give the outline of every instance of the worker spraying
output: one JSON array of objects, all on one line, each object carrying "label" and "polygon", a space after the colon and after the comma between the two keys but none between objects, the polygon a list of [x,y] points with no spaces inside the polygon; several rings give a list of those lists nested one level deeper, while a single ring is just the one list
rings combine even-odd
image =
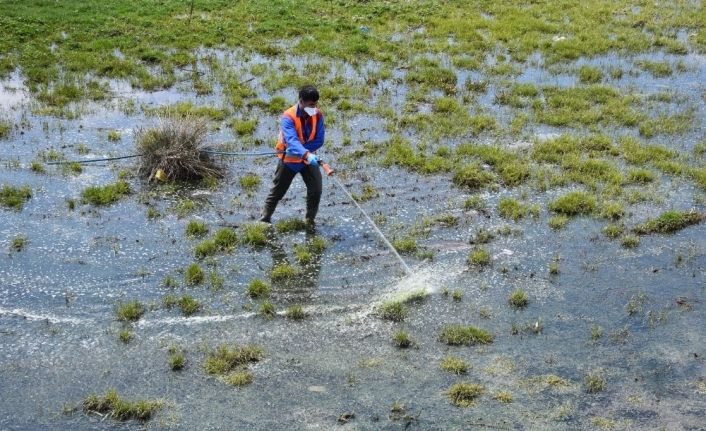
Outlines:
[{"label": "worker spraying", "polygon": [[300,89],[298,103],[286,110],[281,116],[279,137],[275,148],[279,159],[274,178],[272,187],[266,200],[260,221],[269,223],[278,203],[286,193],[296,175],[300,174],[307,188],[306,209],[305,221],[312,227],[318,211],[322,190],[322,175],[320,169],[320,161],[315,152],[323,146],[325,133],[324,118],[317,106],[319,94],[315,86],[307,85]]}]

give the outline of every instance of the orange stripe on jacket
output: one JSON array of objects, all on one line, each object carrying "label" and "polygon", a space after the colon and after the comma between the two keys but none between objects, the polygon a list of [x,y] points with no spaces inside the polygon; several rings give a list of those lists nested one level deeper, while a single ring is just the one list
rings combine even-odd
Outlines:
[{"label": "orange stripe on jacket", "polygon": [[[288,117],[293,121],[300,142],[304,145],[305,143],[314,139],[316,134],[318,119],[318,115],[312,116],[312,128],[309,137],[305,141],[303,134],[303,125],[301,119],[296,115],[298,106],[296,104],[284,111],[283,115]],[[302,158],[281,153],[276,156],[286,163],[299,163],[303,162],[307,165],[306,157]],[[277,152],[285,152],[287,147],[282,131],[280,129],[279,137],[275,149]]]}]

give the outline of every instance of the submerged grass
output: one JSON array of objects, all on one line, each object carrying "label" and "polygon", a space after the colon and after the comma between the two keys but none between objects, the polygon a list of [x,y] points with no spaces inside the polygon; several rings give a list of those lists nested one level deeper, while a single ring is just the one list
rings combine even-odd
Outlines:
[{"label": "submerged grass", "polygon": [[440,365],[441,369],[447,372],[458,375],[465,374],[469,371],[470,366],[467,362],[462,359],[458,357],[449,355],[441,359]]},{"label": "submerged grass", "polygon": [[0,205],[9,208],[17,210],[21,210],[24,205],[32,196],[32,189],[28,186],[23,186],[3,185],[0,189]]},{"label": "submerged grass", "polygon": [[396,322],[400,322],[404,320],[408,314],[408,310],[402,301],[388,301],[381,304],[378,308],[378,314],[382,319],[391,321]]},{"label": "submerged grass", "polygon": [[117,182],[103,186],[90,186],[83,190],[82,195],[82,202],[99,206],[114,203],[131,192],[129,185],[125,180],[118,180]]},{"label": "submerged grass", "polygon": [[115,389],[110,389],[102,396],[93,393],[83,400],[82,405],[84,412],[91,413],[99,413],[120,421],[124,421],[133,419],[141,421],[146,421],[150,419],[154,413],[164,406],[164,402],[160,400],[141,400],[131,401],[121,398]]},{"label": "submerged grass", "polygon": [[235,369],[245,366],[252,362],[258,362],[264,358],[264,351],[261,347],[253,345],[237,346],[239,345],[230,346],[223,344],[218,346],[215,350],[209,352],[206,357],[204,364],[205,371],[209,374],[224,375]]},{"label": "submerged grass", "polygon": [[449,345],[465,345],[488,344],[493,342],[493,336],[487,330],[473,326],[455,325],[447,325],[443,327],[439,337],[441,341]]},{"label": "submerged grass", "polygon": [[482,384],[467,382],[459,382],[453,385],[447,390],[447,394],[452,404],[458,407],[469,407],[475,404],[476,399],[485,392],[485,388]]},{"label": "submerged grass", "polygon": [[570,192],[556,199],[549,204],[549,209],[553,212],[569,216],[584,215],[593,213],[597,205],[595,196],[586,192],[578,191]]},{"label": "submerged grass", "polygon": [[664,212],[657,217],[649,220],[635,227],[632,232],[642,235],[656,233],[660,233],[667,234],[676,232],[692,225],[697,224],[706,219],[706,215],[695,211],[684,211],[670,210]]},{"label": "submerged grass", "polygon": [[145,312],[146,310],[145,306],[141,302],[137,300],[133,300],[131,301],[118,304],[115,311],[117,320],[121,321],[130,322],[139,320]]}]

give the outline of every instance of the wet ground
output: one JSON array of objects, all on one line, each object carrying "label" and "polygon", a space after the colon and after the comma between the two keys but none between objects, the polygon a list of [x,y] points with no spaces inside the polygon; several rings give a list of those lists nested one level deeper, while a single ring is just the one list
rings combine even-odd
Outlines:
[{"label": "wet ground", "polygon": [[[133,131],[150,123],[146,108],[188,100],[219,106],[223,101],[217,83],[212,95],[196,96],[188,85],[151,93],[133,91],[126,83],[111,82],[116,96],[107,102],[86,102],[77,120],[33,115],[36,104],[23,86],[21,75],[14,75],[0,90],[2,113],[19,126],[0,145],[0,184],[29,184],[34,194],[21,211],[2,209],[0,275],[0,428],[5,429],[453,429],[706,429],[706,318],[706,224],[696,225],[672,235],[645,235],[636,249],[626,249],[601,234],[605,221],[590,217],[573,219],[563,231],[548,228],[546,203],[567,189],[538,192],[529,188],[482,192],[489,211],[466,210],[462,204],[470,194],[452,185],[447,175],[422,176],[365,159],[337,164],[337,159],[369,141],[384,141],[390,135],[373,115],[332,112],[327,137],[333,149],[324,153],[347,187],[359,192],[362,183],[373,184],[380,196],[362,204],[391,238],[400,238],[425,217],[449,213],[459,218],[456,226],[430,225],[418,243],[434,255],[429,262],[405,255],[415,274],[406,277],[402,267],[343,193],[327,177],[316,232],[329,241],[324,254],[303,268],[307,274],[295,283],[274,285],[270,299],[281,312],[290,304],[302,304],[310,317],[299,322],[280,315],[270,320],[257,313],[259,301],[248,298],[246,288],[252,278],[268,278],[273,265],[284,257],[294,263],[293,245],[305,242],[307,233],[276,234],[269,245],[258,249],[243,245],[204,264],[225,279],[222,289],[184,286],[183,271],[193,261],[195,240],[184,235],[188,220],[201,219],[211,228],[242,225],[257,218],[276,164],[273,158],[227,158],[228,176],[216,188],[155,186],[130,176],[134,161],[88,165],[77,175],[49,165],[45,174],[34,173],[28,168],[39,152],[53,147],[71,160],[133,153]],[[652,141],[686,152],[704,137],[704,56],[666,57],[686,64],[686,71],[658,79],[645,72],[626,73],[610,85],[647,94],[675,91],[678,101],[658,108],[678,111],[690,105],[695,111],[693,128],[680,136],[659,136]],[[205,352],[221,343],[257,344],[265,350],[265,359],[251,366],[255,382],[236,389],[203,372]],[[118,423],[73,409],[89,394],[113,387],[126,398],[163,398],[167,404],[151,421]],[[659,200],[631,205],[625,223],[633,225],[670,208],[703,210],[703,192],[686,180],[663,178],[651,187]],[[252,138],[236,137],[224,123],[215,123],[209,141],[266,149],[276,133],[277,116],[254,110],[260,121]],[[109,207],[80,204],[81,189],[114,181],[121,168],[126,170],[134,193]],[[491,331],[495,342],[481,346],[448,346],[438,340],[442,326],[453,323],[473,324]],[[425,302],[412,305],[404,323],[385,322],[375,314],[379,303],[421,289],[430,293]],[[119,342],[115,305],[134,298],[148,305],[148,311],[132,328],[135,338],[129,344]],[[499,198],[522,194],[525,201],[542,204],[539,216],[513,222],[499,218],[493,210]],[[470,242],[480,228],[500,232],[488,246],[493,264],[480,270],[467,265]],[[453,407],[445,391],[460,379],[483,383],[486,392],[469,408]],[[549,72],[539,63],[527,68],[515,81],[564,86],[578,85],[572,72]],[[280,219],[303,216],[305,188],[297,179],[274,217]],[[191,318],[161,306],[164,295],[193,295],[204,308]],[[373,88],[373,101],[388,96],[399,113],[408,90],[404,84],[383,80]],[[518,145],[566,130],[532,123],[524,136],[499,138],[504,145]],[[251,78],[247,71],[265,58],[217,52],[217,60]],[[439,361],[450,353],[472,364],[467,376],[459,377],[440,370]],[[477,104],[507,125],[510,108],[494,104],[494,84]],[[167,367],[168,347],[175,345],[185,351],[186,368],[175,373]],[[606,57],[589,61],[593,66],[630,68],[639,58]],[[530,303],[518,312],[507,305],[507,295],[518,287],[528,292]],[[584,376],[597,370],[606,379],[605,391],[586,393]],[[256,173],[263,181],[256,193],[246,194],[237,181],[246,173]],[[370,64],[358,69],[342,64],[338,67],[350,82],[362,82]],[[391,339],[402,328],[416,341],[411,349],[398,349]],[[186,197],[197,202],[194,212],[180,217],[173,208]],[[29,243],[22,252],[9,251],[11,239],[25,234]],[[251,85],[261,99],[271,96],[256,76]],[[510,391],[514,401],[505,405],[492,397],[500,391]],[[275,93],[292,101],[296,90],[287,88]],[[180,283],[176,288],[164,287],[163,280],[170,275]],[[149,220],[147,207],[155,207],[163,216]],[[548,266],[558,259],[559,275],[549,275]],[[120,141],[108,141],[108,130],[120,131]],[[355,136],[348,148],[340,145],[344,136]],[[404,412],[390,412],[395,403],[404,405]],[[459,302],[446,292],[460,291]],[[467,77],[459,70],[459,87]],[[90,150],[79,155],[79,143]],[[66,204],[76,199],[74,211]]]}]

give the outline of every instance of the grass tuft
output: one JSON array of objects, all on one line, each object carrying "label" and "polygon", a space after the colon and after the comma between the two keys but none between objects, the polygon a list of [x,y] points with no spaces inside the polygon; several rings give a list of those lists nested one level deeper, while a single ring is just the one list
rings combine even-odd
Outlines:
[{"label": "grass tuft", "polygon": [[89,203],[95,205],[107,205],[116,202],[122,197],[129,194],[131,191],[128,183],[123,180],[119,180],[115,183],[102,186],[90,186],[83,190],[82,195],[82,203]]},{"label": "grass tuft", "polygon": [[460,358],[453,356],[445,356],[441,361],[440,365],[441,369],[447,372],[452,373],[458,375],[466,374],[470,366],[467,362]]},{"label": "grass tuft", "polygon": [[522,289],[516,289],[510,294],[508,298],[508,302],[513,308],[520,309],[525,307],[529,304],[529,299],[527,293]]},{"label": "grass tuft", "polygon": [[487,330],[473,326],[455,325],[446,325],[442,330],[439,339],[449,345],[465,345],[488,344],[493,342],[493,337]]},{"label": "grass tuft", "polygon": [[549,205],[549,209],[553,212],[569,216],[591,214],[596,208],[596,197],[586,192],[578,191],[574,191],[566,194],[553,201]]},{"label": "grass tuft", "polygon": [[203,269],[196,263],[192,263],[192,264],[188,266],[185,272],[185,281],[187,285],[198,285],[203,282],[205,277]]},{"label": "grass tuft", "polygon": [[382,319],[391,321],[396,322],[400,322],[404,320],[408,314],[408,310],[404,303],[400,301],[388,301],[381,304],[378,308],[378,314]]},{"label": "grass tuft", "polygon": [[270,285],[263,280],[259,279],[253,279],[249,284],[247,290],[248,295],[253,298],[264,298],[269,296],[270,290]]},{"label": "grass tuft", "polygon": [[120,421],[124,421],[133,419],[141,421],[146,421],[150,419],[153,413],[162,408],[164,404],[162,401],[154,400],[145,400],[129,401],[120,397],[115,389],[109,389],[103,397],[99,396],[93,393],[83,400],[82,405],[84,412],[91,413],[99,413],[104,415],[104,417],[110,417]]},{"label": "grass tuft", "polygon": [[128,302],[118,304],[116,310],[116,314],[117,320],[121,321],[130,322],[139,320],[146,310],[142,303],[137,300],[133,300]]},{"label": "grass tuft", "polygon": [[29,200],[32,196],[32,189],[28,186],[24,186],[18,187],[10,185],[3,185],[0,189],[0,205],[17,210],[21,210],[25,202]]},{"label": "grass tuft", "polygon": [[706,216],[695,211],[684,211],[670,210],[664,212],[657,217],[635,227],[632,232],[642,235],[646,234],[659,233],[665,234],[674,233],[689,226],[697,224],[704,220]]},{"label": "grass tuft", "polygon": [[486,249],[481,247],[478,247],[469,253],[468,260],[469,264],[476,266],[486,266],[490,264],[492,259],[490,253]]},{"label": "grass tuft", "polygon": [[258,362],[264,358],[264,352],[262,348],[254,345],[236,346],[230,347],[227,345],[223,344],[207,354],[204,364],[205,371],[209,374],[224,375],[237,368],[245,366],[252,362]]},{"label": "grass tuft", "polygon": [[485,389],[483,385],[477,383],[463,382],[458,382],[450,387],[447,391],[447,394],[450,399],[452,404],[458,407],[469,407],[475,404],[475,400],[484,393]]}]

